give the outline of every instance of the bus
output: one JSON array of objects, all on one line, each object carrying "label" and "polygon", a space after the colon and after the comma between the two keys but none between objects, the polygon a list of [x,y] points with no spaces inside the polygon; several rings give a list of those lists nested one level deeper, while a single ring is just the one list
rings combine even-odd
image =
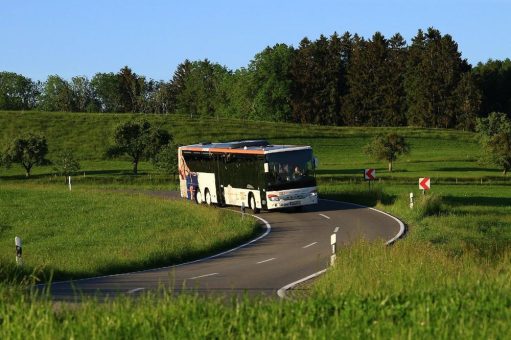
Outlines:
[{"label": "bus", "polygon": [[200,203],[239,206],[250,208],[254,213],[258,213],[261,209],[268,210],[293,207],[297,208],[318,203],[318,196],[315,172],[317,161],[310,146],[284,145],[272,145],[264,140],[244,140],[231,142],[215,143],[208,142],[178,147],[178,163],[181,197]]}]

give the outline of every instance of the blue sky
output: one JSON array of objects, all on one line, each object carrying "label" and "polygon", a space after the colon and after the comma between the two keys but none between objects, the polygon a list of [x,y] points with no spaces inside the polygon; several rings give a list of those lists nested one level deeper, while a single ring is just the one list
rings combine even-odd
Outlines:
[{"label": "blue sky", "polygon": [[32,0],[14,1],[2,0],[0,4],[0,71],[13,71],[38,80],[44,80],[49,74],[58,74],[68,79],[75,75],[93,76],[97,72],[116,72],[126,64],[137,73],[156,79],[169,80],[177,65],[186,58],[194,60],[207,58],[233,69],[246,66],[256,53],[269,45],[284,43],[296,46],[304,36],[315,39],[321,34],[330,35],[335,31],[341,33],[348,31],[368,37],[378,30],[388,37],[399,31],[409,43],[419,28],[435,27],[445,34],[451,34],[458,43],[463,56],[472,64],[489,59],[503,59],[511,56],[511,0],[443,0],[408,1],[400,0],[362,1],[300,0],[291,1],[265,0],[251,1],[203,0],[173,1],[100,1],[92,0],[40,1]]}]

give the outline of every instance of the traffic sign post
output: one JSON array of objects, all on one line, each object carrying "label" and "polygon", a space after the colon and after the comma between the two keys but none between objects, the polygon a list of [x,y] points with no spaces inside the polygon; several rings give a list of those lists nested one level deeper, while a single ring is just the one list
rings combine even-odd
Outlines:
[{"label": "traffic sign post", "polygon": [[371,181],[376,179],[376,174],[375,169],[365,169],[364,172],[364,179],[367,180]]},{"label": "traffic sign post", "polygon": [[421,189],[424,195],[426,190],[430,190],[430,178],[428,177],[424,177],[426,178],[419,178],[419,189]]},{"label": "traffic sign post", "polygon": [[376,174],[375,169],[364,169],[364,178],[367,182],[368,181],[369,186],[369,190],[371,187],[371,182],[375,180],[376,178]]}]

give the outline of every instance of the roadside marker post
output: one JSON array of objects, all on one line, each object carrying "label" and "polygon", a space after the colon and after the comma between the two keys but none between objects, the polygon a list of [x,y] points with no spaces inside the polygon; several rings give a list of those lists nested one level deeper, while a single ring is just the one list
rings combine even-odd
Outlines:
[{"label": "roadside marker post", "polygon": [[241,210],[242,218],[244,218],[245,212],[245,204],[243,201],[241,204]]},{"label": "roadside marker post", "polygon": [[72,176],[68,176],[68,181],[69,191],[71,191],[72,190],[71,177]]},{"label": "roadside marker post", "polygon": [[16,263],[19,267],[20,266],[23,264],[22,261],[22,242],[20,237],[16,236],[15,239],[16,257]]},{"label": "roadside marker post", "polygon": [[410,205],[409,203],[410,209],[413,209],[414,203],[413,197],[414,198],[413,192],[410,192]]},{"label": "roadside marker post", "polygon": [[336,256],[336,234],[334,233],[335,234],[331,234],[331,238],[332,254],[330,260],[330,265],[333,266],[335,262]]}]

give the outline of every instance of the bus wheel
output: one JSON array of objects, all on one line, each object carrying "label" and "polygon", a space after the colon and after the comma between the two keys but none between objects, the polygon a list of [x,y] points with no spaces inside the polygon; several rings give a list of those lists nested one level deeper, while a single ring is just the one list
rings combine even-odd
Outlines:
[{"label": "bus wheel", "polygon": [[205,201],[208,206],[210,206],[212,202],[211,201],[211,196],[208,188],[207,190],[206,188],[205,193]]},{"label": "bus wheel", "polygon": [[202,199],[202,195],[200,191],[198,190],[197,189],[196,196],[196,200],[197,204],[201,204],[203,202]]},{"label": "bus wheel", "polygon": [[249,200],[250,207],[252,210],[254,214],[256,214],[260,212],[260,209],[257,208],[256,205],[255,199],[253,195],[254,194],[251,194]]}]

